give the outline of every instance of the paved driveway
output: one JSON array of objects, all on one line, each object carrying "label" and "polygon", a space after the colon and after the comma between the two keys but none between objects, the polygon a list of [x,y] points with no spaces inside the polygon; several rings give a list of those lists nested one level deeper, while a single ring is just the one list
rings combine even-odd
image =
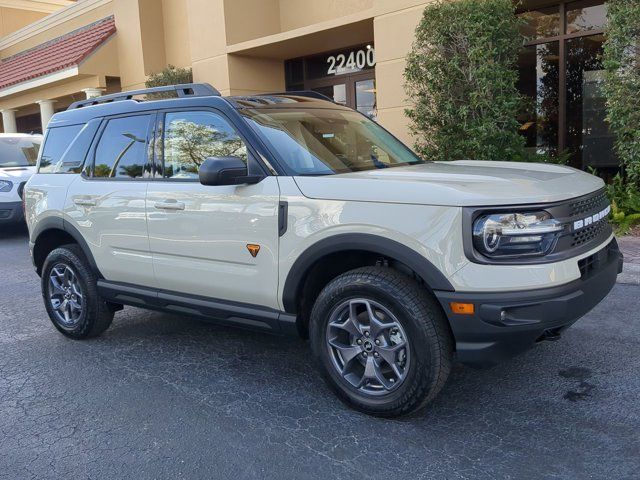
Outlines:
[{"label": "paved driveway", "polygon": [[234,478],[426,478],[639,478],[640,462],[640,286],[617,285],[608,299],[566,333],[560,342],[547,343],[510,362],[490,370],[479,371],[457,366],[442,393],[422,417],[395,421],[374,419],[351,411],[339,403],[315,375],[305,342],[217,327],[189,319],[128,308],[118,314],[111,329],[99,339],[80,343],[65,339],[50,325],[41,302],[38,279],[31,269],[24,232],[0,234],[0,479],[34,478]]}]

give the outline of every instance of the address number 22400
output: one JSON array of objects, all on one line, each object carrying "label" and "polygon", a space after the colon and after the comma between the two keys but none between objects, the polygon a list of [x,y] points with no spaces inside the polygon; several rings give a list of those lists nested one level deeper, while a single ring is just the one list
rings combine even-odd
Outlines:
[{"label": "address number 22400", "polygon": [[335,75],[344,73],[348,71],[361,70],[367,67],[371,68],[375,66],[375,50],[372,48],[352,51],[347,55],[343,54],[334,55],[327,57],[327,62],[329,65],[327,72],[328,75]]}]

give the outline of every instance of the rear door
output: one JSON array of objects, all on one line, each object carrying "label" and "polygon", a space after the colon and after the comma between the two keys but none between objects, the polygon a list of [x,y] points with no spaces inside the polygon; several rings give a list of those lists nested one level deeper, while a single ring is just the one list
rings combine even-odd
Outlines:
[{"label": "rear door", "polygon": [[159,289],[222,300],[278,308],[277,295],[278,283],[278,227],[279,187],[275,176],[268,176],[256,185],[222,186],[204,186],[198,182],[198,168],[206,158],[214,156],[237,156],[250,164],[250,168],[259,167],[251,158],[254,153],[228,118],[216,110],[204,109],[200,110],[173,110],[159,113],[158,157],[157,163],[162,167],[149,187],[147,198],[150,249],[153,257],[156,285]]},{"label": "rear door", "polygon": [[152,142],[156,114],[141,113],[132,115],[113,117],[105,119],[88,154],[84,173],[78,176],[69,189],[65,219],[82,234],[90,249],[102,274],[108,280],[152,287],[154,277],[148,239],[145,200],[148,184],[151,178]]}]

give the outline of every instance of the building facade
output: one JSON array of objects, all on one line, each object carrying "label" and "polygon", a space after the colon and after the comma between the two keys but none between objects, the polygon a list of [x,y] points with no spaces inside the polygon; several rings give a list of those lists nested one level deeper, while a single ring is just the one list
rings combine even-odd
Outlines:
[{"label": "building facade", "polygon": [[[41,132],[53,113],[82,98],[143,87],[147,76],[171,65],[193,68],[194,82],[209,82],[226,95],[235,95],[313,89],[371,116],[406,142],[412,143],[404,110],[408,106],[403,84],[404,60],[411,47],[414,32],[427,0],[0,0],[0,105],[4,131]],[[574,166],[615,167],[611,139],[604,122],[604,104],[598,89],[603,75],[599,57],[602,47],[606,6],[603,1],[528,1],[521,14],[526,20],[529,40],[520,59],[520,89],[535,102],[534,114],[521,118],[522,130],[530,148],[547,152],[571,151]]]}]

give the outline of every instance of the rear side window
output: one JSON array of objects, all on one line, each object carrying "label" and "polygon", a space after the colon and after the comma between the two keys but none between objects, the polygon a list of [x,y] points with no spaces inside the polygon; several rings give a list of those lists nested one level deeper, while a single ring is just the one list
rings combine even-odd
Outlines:
[{"label": "rear side window", "polygon": [[73,126],[58,127],[49,129],[42,149],[38,172],[41,173],[72,173],[77,164],[72,165],[67,168],[63,165],[63,159],[64,155],[71,145],[82,129],[84,125],[71,125]]},{"label": "rear side window", "polygon": [[138,115],[109,120],[96,147],[93,173],[93,177],[102,178],[119,178],[124,179],[149,177],[147,139],[152,115]]}]

